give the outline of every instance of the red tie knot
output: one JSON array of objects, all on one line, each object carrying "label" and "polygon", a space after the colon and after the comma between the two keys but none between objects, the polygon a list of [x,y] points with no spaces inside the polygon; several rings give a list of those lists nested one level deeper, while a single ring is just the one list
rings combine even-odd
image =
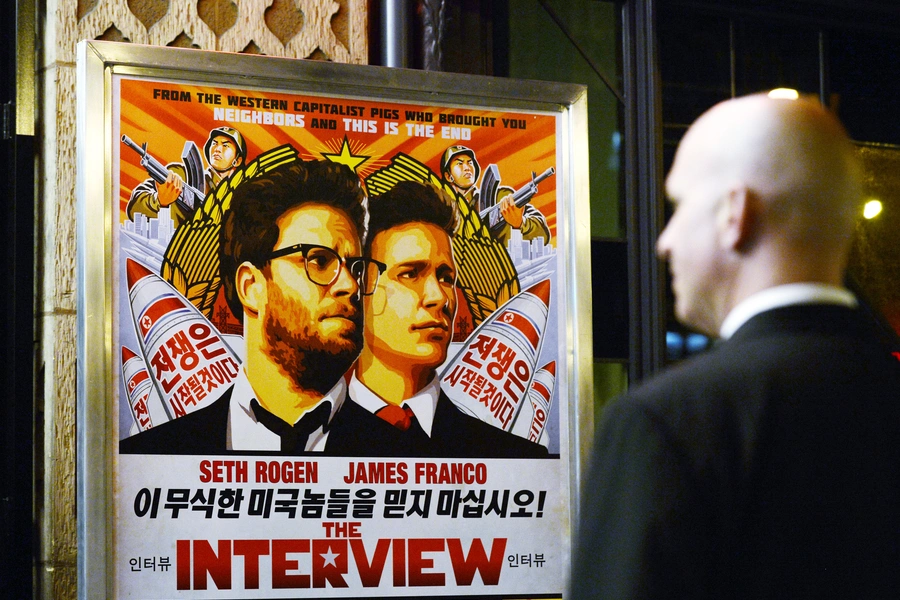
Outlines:
[{"label": "red tie knot", "polygon": [[401,407],[393,404],[388,404],[374,413],[377,415],[377,416],[401,430],[406,431],[410,426],[414,413],[410,407],[406,405]]}]

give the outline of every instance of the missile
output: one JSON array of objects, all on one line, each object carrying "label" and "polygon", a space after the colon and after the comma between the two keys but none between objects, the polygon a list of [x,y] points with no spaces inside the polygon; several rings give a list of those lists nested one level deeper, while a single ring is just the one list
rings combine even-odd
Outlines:
[{"label": "missile", "polygon": [[126,274],[131,310],[137,336],[150,378],[159,395],[168,418],[173,419],[207,406],[220,397],[239,373],[240,359],[208,319],[170,284],[135,260],[128,258],[126,262]]},{"label": "missile", "polygon": [[528,404],[527,412],[531,411],[530,402],[526,402],[529,388],[535,369],[548,319],[551,287],[550,280],[545,279],[513,297],[482,322],[473,332],[441,374],[441,389],[461,410],[506,431],[511,431],[523,406]]},{"label": "missile", "polygon": [[549,440],[545,438],[541,443],[541,437],[549,415],[549,408],[555,384],[555,361],[551,361],[536,371],[527,392],[528,401],[524,402],[516,418],[511,430],[514,434],[534,442],[549,446]]},{"label": "missile", "polygon": [[530,440],[547,446],[550,442],[545,436],[542,440],[542,435],[550,413],[550,407],[556,379],[555,372],[555,361],[551,361],[539,369],[535,374],[528,393],[533,410],[533,415],[527,436]]},{"label": "missile", "polygon": [[165,412],[162,413],[163,421],[158,420],[159,416],[151,414],[150,405],[154,400],[162,411],[162,406],[152,382],[144,360],[128,347],[122,345],[122,376],[124,385],[128,395],[135,426],[131,429],[135,433],[147,430],[167,420]]}]

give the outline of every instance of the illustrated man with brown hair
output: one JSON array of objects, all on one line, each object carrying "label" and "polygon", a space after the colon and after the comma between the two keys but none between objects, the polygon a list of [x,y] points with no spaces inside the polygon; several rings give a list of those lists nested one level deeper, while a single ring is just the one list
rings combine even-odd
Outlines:
[{"label": "illustrated man with brown hair", "polygon": [[341,451],[350,455],[473,457],[546,457],[546,448],[504,431],[462,412],[440,390],[437,369],[446,361],[456,308],[456,265],[450,241],[458,220],[454,203],[431,187],[417,182],[401,182],[388,192],[370,199],[370,229],[366,253],[383,271],[372,294],[364,296],[363,347],[349,384],[349,400],[335,420],[335,428],[346,442]]}]

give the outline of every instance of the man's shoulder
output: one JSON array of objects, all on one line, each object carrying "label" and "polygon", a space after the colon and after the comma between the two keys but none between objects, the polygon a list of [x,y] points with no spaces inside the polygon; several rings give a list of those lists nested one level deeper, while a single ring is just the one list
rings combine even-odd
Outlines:
[{"label": "man's shoulder", "polygon": [[[898,371],[885,347],[878,343],[865,319],[851,309],[829,306],[796,306],[770,310],[752,318],[730,339],[703,353],[667,367],[638,384],[604,410],[605,419],[622,434],[629,430],[652,431],[689,446],[714,445],[730,435],[745,443],[757,433],[761,420],[773,403],[791,402],[795,406],[821,402],[826,398],[867,397],[880,393],[880,388],[897,387],[883,382],[900,381],[888,372]],[[714,432],[713,436],[696,436],[697,431]]]},{"label": "man's shoulder", "polygon": [[[718,444],[724,440],[712,439],[727,432],[739,432],[743,435],[753,435],[760,415],[767,401],[765,375],[753,356],[723,348],[715,348],[704,353],[667,367],[630,388],[628,392],[605,407],[603,419],[606,427],[612,427],[622,435],[631,435],[627,432],[659,435],[674,443],[691,447]],[[698,436],[696,432],[707,432],[707,436]]]},{"label": "man's shoulder", "polygon": [[122,454],[167,454],[176,455],[217,453],[225,451],[225,442],[231,393],[230,388],[218,399],[208,406],[120,441],[118,450]]},{"label": "man's shoulder", "polygon": [[[696,394],[701,390],[711,387],[715,388],[726,386],[732,381],[737,370],[748,367],[748,362],[740,360],[739,356],[720,348],[714,348],[702,354],[668,365],[630,388],[625,396],[633,402],[644,404],[682,404],[689,395],[709,396],[707,394]],[[753,357],[744,356],[751,362]]]},{"label": "man's shoulder", "polygon": [[717,397],[732,391],[749,392],[744,386],[749,382],[765,376],[776,367],[779,371],[784,364],[782,354],[797,354],[797,346],[803,351],[809,351],[810,336],[781,326],[769,315],[761,315],[756,317],[732,339],[727,341],[713,341],[710,348],[700,353],[665,366],[630,389],[627,396],[638,403],[657,404],[682,404],[692,396],[701,400]]}]

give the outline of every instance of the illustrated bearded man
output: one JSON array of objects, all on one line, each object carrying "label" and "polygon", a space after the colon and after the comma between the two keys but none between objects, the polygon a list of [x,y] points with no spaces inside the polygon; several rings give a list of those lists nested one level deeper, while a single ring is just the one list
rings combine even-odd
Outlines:
[{"label": "illustrated bearded man", "polygon": [[242,321],[246,350],[241,372],[230,389],[212,405],[120,442],[122,452],[201,454],[235,451],[275,451],[287,454],[326,451],[333,442],[332,422],[341,409],[347,392],[343,376],[358,356],[362,343],[361,295],[372,292],[379,273],[373,262],[360,256],[367,220],[366,199],[357,176],[347,166],[323,160],[282,165],[238,186],[223,219],[220,254],[223,289],[231,311]]}]

